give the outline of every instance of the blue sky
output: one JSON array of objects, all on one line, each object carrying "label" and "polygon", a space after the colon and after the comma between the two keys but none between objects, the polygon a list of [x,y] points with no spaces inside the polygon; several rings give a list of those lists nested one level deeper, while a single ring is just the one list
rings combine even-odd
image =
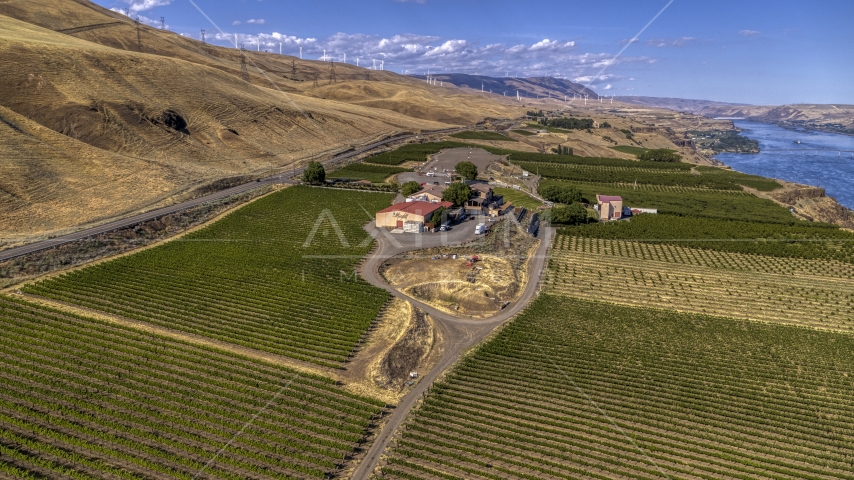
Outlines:
[{"label": "blue sky", "polygon": [[[854,103],[854,27],[854,1],[643,0],[600,2],[581,1],[423,0],[95,0],[100,4],[154,23],[164,16],[169,29],[198,39],[203,28],[210,43],[232,46],[235,33],[246,47],[284,53],[297,55],[302,45],[304,58],[321,58],[325,49],[329,58],[369,66],[382,59],[386,69],[400,73],[455,72],[501,76],[558,76],[583,83],[602,94],[663,96],[761,104],[806,103]],[[658,13],[662,13],[636,39],[637,35]],[[201,10],[220,28],[214,27]]]}]

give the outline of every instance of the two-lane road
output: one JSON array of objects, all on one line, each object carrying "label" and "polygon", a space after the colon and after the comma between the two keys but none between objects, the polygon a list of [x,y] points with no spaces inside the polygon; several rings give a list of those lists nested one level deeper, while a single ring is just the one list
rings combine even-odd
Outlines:
[{"label": "two-lane road", "polygon": [[[274,183],[291,183],[283,173],[223,190],[201,197],[129,217],[116,220],[69,234],[24,245],[0,251],[0,261],[3,261],[94,236],[125,228],[203,204],[221,199],[266,185]],[[322,163],[329,164],[341,161],[391,143],[413,138],[417,134],[407,134],[387,138],[336,156]],[[453,132],[463,130],[462,127],[438,131],[423,132],[424,135]],[[292,176],[301,175],[305,167],[287,172]]]}]

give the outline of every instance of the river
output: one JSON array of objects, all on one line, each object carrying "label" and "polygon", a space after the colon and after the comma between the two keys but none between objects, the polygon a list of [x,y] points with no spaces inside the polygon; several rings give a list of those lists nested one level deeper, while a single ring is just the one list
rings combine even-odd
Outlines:
[{"label": "river", "polygon": [[811,131],[786,129],[775,125],[741,120],[734,120],[735,125],[743,130],[742,134],[759,142],[760,154],[743,154],[725,153],[717,154],[715,158],[741,172],[775,178],[798,183],[822,187],[841,204],[849,208],[854,208],[854,137],[844,135]]}]

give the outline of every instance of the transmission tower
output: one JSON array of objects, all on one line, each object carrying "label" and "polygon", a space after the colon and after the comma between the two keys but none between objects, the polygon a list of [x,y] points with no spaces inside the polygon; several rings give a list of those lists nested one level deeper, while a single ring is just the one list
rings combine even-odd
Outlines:
[{"label": "transmission tower", "polygon": [[141,27],[138,15],[135,20],[134,19],[136,30],[137,35],[138,51],[142,52],[141,31]]},{"label": "transmission tower", "polygon": [[314,79],[313,86],[317,87],[319,84],[318,85],[318,80],[319,74],[315,73],[314,74]]},{"label": "transmission tower", "polygon": [[330,74],[329,83],[336,83],[337,80],[334,67],[334,59],[330,64]]},{"label": "transmission tower", "polygon": [[202,40],[203,44],[206,44],[206,40],[205,37],[206,33],[204,29],[202,29],[201,32]]},{"label": "transmission tower", "polygon": [[240,56],[241,77],[245,82],[250,82],[250,79],[246,63],[246,56],[245,51],[244,44],[240,44]]},{"label": "transmission tower", "polygon": [[291,75],[294,76],[296,75],[296,72],[295,61],[296,60],[292,59],[292,64]]},{"label": "transmission tower", "polygon": [[164,30],[165,30],[165,17],[161,16],[161,20],[160,18],[161,24],[161,29]]}]

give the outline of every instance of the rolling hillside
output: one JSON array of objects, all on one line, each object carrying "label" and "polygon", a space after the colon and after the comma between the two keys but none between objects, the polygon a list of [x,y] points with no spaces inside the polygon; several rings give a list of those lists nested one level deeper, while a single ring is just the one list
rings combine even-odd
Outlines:
[{"label": "rolling hillside", "polygon": [[142,26],[142,53],[137,46],[135,26],[129,19],[84,0],[51,0],[37,4],[15,0],[0,1],[0,57],[5,73],[0,78],[0,135],[3,160],[0,164],[0,237],[6,243],[59,233],[171,201],[195,188],[223,179],[285,169],[294,163],[340,151],[398,132],[447,128],[451,124],[468,124],[489,117],[511,117],[521,113],[521,107],[451,87],[440,91],[408,77],[335,64],[337,82],[328,77],[331,64],[259,52],[246,52],[251,81],[240,79],[240,51],[207,45],[171,32]]}]

